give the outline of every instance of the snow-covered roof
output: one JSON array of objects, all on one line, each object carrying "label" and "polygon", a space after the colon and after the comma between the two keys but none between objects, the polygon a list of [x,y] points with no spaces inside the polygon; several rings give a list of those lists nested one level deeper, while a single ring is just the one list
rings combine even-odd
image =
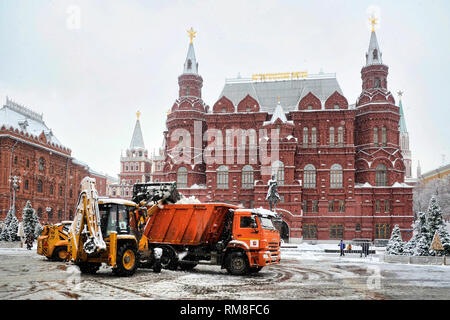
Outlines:
[{"label": "snow-covered roof", "polygon": [[268,121],[264,122],[264,125],[270,124],[274,124],[277,119],[280,119],[282,123],[287,123],[288,121],[286,117],[286,115],[279,101],[272,116],[270,121]]},{"label": "snow-covered roof", "polygon": [[124,199],[113,198],[109,198],[99,197],[98,201],[100,205],[101,204],[112,203],[117,204],[128,205],[132,206],[136,206],[136,203],[132,201]]},{"label": "snow-covered roof", "polygon": [[366,55],[366,66],[370,65],[379,64],[383,64],[382,59],[382,54],[379,47],[375,31],[372,31],[371,34],[368,51]]},{"label": "snow-covered roof", "polygon": [[132,149],[139,149],[137,148],[145,149],[145,147],[142,132],[140,123],[139,119],[137,119],[133,133],[132,140],[131,140],[129,148]]},{"label": "snow-covered roof", "polygon": [[324,104],[327,99],[336,91],[343,96],[343,93],[337,81],[335,74],[321,74],[317,75],[312,75],[307,78],[301,79],[278,80],[268,81],[226,81],[225,85],[219,97],[224,96],[232,101],[234,105],[238,105],[240,101],[249,95],[258,101],[262,112],[274,113],[277,105],[278,97],[286,112],[297,110],[299,101],[310,92],[316,96]]},{"label": "snow-covered roof", "polygon": [[198,74],[198,64],[195,55],[194,47],[192,41],[189,46],[188,52],[184,66],[183,74]]},{"label": "snow-covered roof", "polygon": [[57,139],[50,128],[49,129],[43,120],[43,115],[37,113],[32,110],[21,105],[11,100],[7,96],[5,105],[0,110],[0,127],[4,126],[7,128],[13,128],[33,136],[39,136],[43,131],[48,142],[63,147],[62,143]]}]

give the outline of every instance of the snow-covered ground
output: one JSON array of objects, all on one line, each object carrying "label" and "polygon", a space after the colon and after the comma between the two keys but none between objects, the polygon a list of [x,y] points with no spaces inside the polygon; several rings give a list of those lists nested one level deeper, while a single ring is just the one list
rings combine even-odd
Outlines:
[{"label": "snow-covered ground", "polygon": [[95,275],[83,275],[70,263],[52,262],[41,256],[37,255],[35,249],[31,251],[20,248],[0,248],[0,299],[6,300],[17,299],[221,299],[249,299],[253,300],[272,299],[450,299],[450,266],[416,265],[385,263],[380,257],[384,248],[377,248],[377,254],[361,258],[359,254],[347,254],[341,258],[339,254],[325,253],[323,249],[335,249],[338,244],[321,244],[311,245],[303,243],[282,248],[282,264],[263,268],[259,273],[241,277],[231,276],[217,266],[199,265],[191,272],[163,270],[156,274],[146,269],[141,269],[131,278],[122,278],[113,276],[110,268],[104,267]]}]

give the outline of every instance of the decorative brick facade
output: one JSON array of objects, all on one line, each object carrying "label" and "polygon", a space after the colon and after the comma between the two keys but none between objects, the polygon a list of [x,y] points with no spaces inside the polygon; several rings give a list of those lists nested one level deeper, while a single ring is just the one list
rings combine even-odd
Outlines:
[{"label": "decorative brick facade", "polygon": [[[292,241],[305,240],[374,239],[388,239],[395,224],[399,224],[404,241],[412,236],[411,225],[413,221],[412,188],[404,183],[405,167],[400,149],[399,132],[400,113],[393,96],[387,89],[388,67],[383,64],[375,33],[372,31],[366,65],[361,69],[362,91],[356,105],[349,105],[338,84],[334,75],[320,74],[303,79],[273,80],[238,79],[227,81],[221,95],[211,110],[201,99],[202,81],[191,42],[183,74],[179,76],[179,96],[167,118],[167,130],[164,134],[164,163],[152,173],[153,180],[166,181],[177,181],[180,191],[187,196],[196,196],[202,201],[226,202],[251,207],[269,207],[266,198],[268,181],[274,173],[279,183],[278,191],[282,199],[276,210],[282,215],[281,236]],[[221,153],[213,147],[216,143],[228,146]],[[255,153],[249,148],[251,140],[259,145]],[[196,66],[195,70],[186,70],[189,61]],[[266,160],[274,154],[278,154],[276,159]],[[244,129],[244,137],[236,133]]]}]

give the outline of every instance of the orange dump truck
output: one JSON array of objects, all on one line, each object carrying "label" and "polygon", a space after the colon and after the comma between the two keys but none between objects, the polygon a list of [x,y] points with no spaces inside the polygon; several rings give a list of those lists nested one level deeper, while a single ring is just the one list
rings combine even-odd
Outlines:
[{"label": "orange dump truck", "polygon": [[230,273],[236,275],[240,275],[261,270],[263,266],[280,263],[280,235],[273,225],[271,220],[277,216],[272,212],[261,208],[257,209],[243,209],[237,206],[221,203],[183,204],[176,203],[160,206],[151,212],[143,231],[143,236],[147,238],[150,247],[158,247],[163,249],[161,263],[164,268],[174,270],[179,267],[183,270],[190,270],[199,263],[219,265]]}]

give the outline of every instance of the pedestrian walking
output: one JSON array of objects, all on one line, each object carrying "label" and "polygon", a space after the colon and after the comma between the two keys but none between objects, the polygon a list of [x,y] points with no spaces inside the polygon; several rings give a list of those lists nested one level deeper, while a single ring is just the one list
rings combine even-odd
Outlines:
[{"label": "pedestrian walking", "polygon": [[340,244],[339,242],[340,252],[340,256],[345,256],[344,252],[345,246],[345,244],[341,238]]},{"label": "pedestrian walking", "polygon": [[27,250],[31,250],[33,245],[34,240],[34,236],[32,232],[31,232],[27,235],[26,239],[25,244],[26,242]]},{"label": "pedestrian walking", "polygon": [[368,241],[366,244],[366,249],[365,256],[367,257],[369,254],[370,243]]}]

